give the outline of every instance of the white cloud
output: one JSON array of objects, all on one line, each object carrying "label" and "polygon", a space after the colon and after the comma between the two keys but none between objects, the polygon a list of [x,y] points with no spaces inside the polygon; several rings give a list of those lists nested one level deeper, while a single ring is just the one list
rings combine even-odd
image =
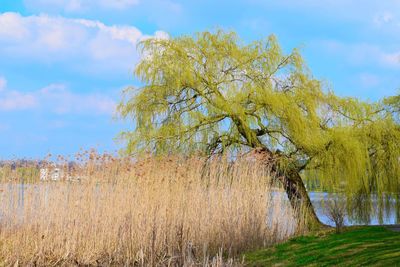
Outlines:
[{"label": "white cloud", "polygon": [[37,102],[34,96],[30,94],[16,91],[6,91],[1,94],[0,95],[0,110],[3,111],[7,111],[24,110],[31,109],[37,107]]},{"label": "white cloud", "polygon": [[[364,16],[366,11],[370,10],[372,6],[376,6],[376,1],[372,0],[355,0],[351,1],[345,0],[301,0],[303,1],[293,0],[267,1],[261,0],[247,0],[252,3],[259,6],[266,7],[275,7],[288,9],[292,9],[297,11],[302,10],[306,10],[309,12],[318,12],[318,14],[323,14],[330,17],[348,17],[351,13],[353,18],[359,18],[361,12]],[[355,9],[359,12],[354,12]],[[387,0],[390,1],[396,1],[394,0]]]},{"label": "white cloud", "polygon": [[[136,44],[141,40],[149,37],[133,26],[109,26],[99,21],[80,19],[72,19],[61,17],[51,17],[46,15],[30,16],[24,17],[17,13],[8,12],[0,15],[0,56],[6,58],[21,58],[25,60],[32,60],[36,62],[58,62],[67,63],[72,66],[91,71],[96,69],[101,69],[107,71],[127,71],[133,67],[138,57],[136,49]],[[165,37],[166,33],[156,32],[155,37]]]},{"label": "white cloud", "polygon": [[114,8],[119,9],[127,8],[138,4],[139,2],[139,0],[101,0],[99,1],[91,1],[97,3],[98,3],[104,7]]},{"label": "white cloud", "polygon": [[52,84],[35,93],[36,97],[41,104],[42,108],[58,114],[68,114],[72,113],[81,114],[112,114],[115,110],[116,105],[115,101],[108,96],[100,94],[79,94],[69,91],[64,84]]},{"label": "white cloud", "polygon": [[28,92],[23,92],[15,90],[11,90],[5,89],[0,92],[0,111],[7,111],[32,110],[40,110],[61,115],[66,114],[79,114],[98,115],[105,114],[109,115],[114,113],[116,105],[116,102],[110,97],[106,95],[97,93],[75,93],[69,90],[65,84],[52,84],[39,90]]},{"label": "white cloud", "polygon": [[0,92],[4,90],[6,88],[7,84],[7,80],[3,77],[0,76]]},{"label": "white cloud", "polygon": [[0,77],[0,111],[26,110],[27,109],[33,108],[37,106],[37,102],[34,96],[30,95],[31,94],[12,90],[7,90],[7,81],[4,77]]},{"label": "white cloud", "polygon": [[356,65],[369,65],[378,66],[386,68],[400,68],[400,50],[386,49],[380,46],[366,43],[345,43],[337,41],[327,40],[319,41],[314,44],[315,47],[322,48],[326,52],[330,54],[335,54],[346,59],[349,64]]},{"label": "white cloud", "polygon": [[17,41],[22,40],[28,38],[29,33],[26,26],[24,22],[21,18],[19,14],[10,12],[6,13],[0,14],[0,37],[3,39],[13,41]]},{"label": "white cloud", "polygon": [[27,7],[35,9],[61,9],[67,12],[73,12],[99,8],[106,9],[122,9],[131,7],[137,5],[139,2],[139,0],[25,0],[24,2]]},{"label": "white cloud", "polygon": [[345,22],[349,23],[354,22],[363,24],[363,29],[384,24],[391,24],[395,18],[400,16],[400,0],[387,0],[383,1],[369,0],[323,0],[304,0],[300,1],[296,0],[282,0],[276,1],[254,0],[247,0],[248,3],[267,9],[275,8],[287,10],[291,9],[295,12],[299,12],[314,15],[312,16],[324,20],[333,20],[341,23]]},{"label": "white cloud", "polygon": [[381,59],[382,63],[383,63],[388,66],[399,67],[400,67],[400,51],[392,53],[382,53],[381,55]]},{"label": "white cloud", "polygon": [[[343,12],[342,13],[350,14],[352,13],[354,17],[361,16],[366,13],[375,12],[388,7],[397,8],[400,6],[400,2],[397,0],[388,0],[384,1],[368,0],[354,0],[350,1],[346,0],[326,0],[322,1],[318,0],[304,0],[300,1],[294,0],[281,0],[272,2],[271,5],[300,9],[298,8],[309,9],[329,10],[333,12],[338,13],[337,15],[346,15],[344,14],[339,14],[338,10]],[[255,3],[260,4],[266,5],[267,1],[259,0],[249,0]]]},{"label": "white cloud", "polygon": [[374,24],[377,26],[382,26],[386,24],[393,23],[395,20],[395,16],[390,12],[386,11],[382,13],[375,16],[373,20]]},{"label": "white cloud", "polygon": [[145,37],[137,28],[130,26],[108,26],[98,21],[82,19],[76,19],[72,21],[88,28],[94,29],[102,33],[106,34],[114,40],[125,41],[135,45],[138,41]]}]

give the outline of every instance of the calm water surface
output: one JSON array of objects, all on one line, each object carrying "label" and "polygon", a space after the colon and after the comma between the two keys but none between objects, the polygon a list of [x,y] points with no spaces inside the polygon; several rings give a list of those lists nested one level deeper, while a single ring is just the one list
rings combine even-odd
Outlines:
[{"label": "calm water surface", "polygon": [[[15,207],[17,213],[19,208],[22,208],[24,205],[26,190],[29,188],[34,190],[32,191],[36,193],[41,194],[45,200],[51,189],[54,188],[55,183],[42,183],[40,184],[0,184],[0,197],[2,208],[0,205],[0,219],[1,217],[1,210],[8,205],[8,207]],[[328,193],[316,192],[310,192],[310,198],[313,204],[317,214],[321,221],[326,224],[333,225],[324,213],[323,201],[329,199]],[[383,224],[396,224],[396,217],[395,212],[392,210],[388,212],[383,220]],[[369,223],[371,225],[376,225],[380,224],[379,219],[374,216]],[[360,224],[349,220],[350,219],[346,218],[346,225],[353,225]],[[69,189],[69,184],[58,184],[57,187],[59,186],[64,187],[67,193]],[[285,197],[282,193],[275,192],[274,197]],[[377,203],[373,203],[373,206],[377,206]],[[4,198],[7,196],[7,199]]]}]

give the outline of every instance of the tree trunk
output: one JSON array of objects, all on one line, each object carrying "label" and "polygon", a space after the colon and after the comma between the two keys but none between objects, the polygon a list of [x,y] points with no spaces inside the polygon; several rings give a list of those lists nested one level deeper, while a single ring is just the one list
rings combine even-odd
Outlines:
[{"label": "tree trunk", "polygon": [[299,221],[299,226],[305,226],[309,230],[316,230],[328,227],[319,220],[316,214],[302,179],[297,169],[293,169],[289,170],[285,169],[281,169],[278,164],[271,163],[272,159],[276,158],[276,155],[269,150],[265,147],[260,147],[259,149],[255,149],[255,153],[261,153],[262,155],[261,159],[270,167],[272,172],[282,184],[284,189],[286,192],[289,200],[294,211],[297,212],[297,216]]},{"label": "tree trunk", "polygon": [[301,178],[299,173],[296,171],[290,171],[281,176],[280,180],[287,194],[289,200],[293,209],[298,212],[298,218],[302,224],[307,227],[308,230],[317,230],[326,227],[318,218],[316,214],[304,184]]}]

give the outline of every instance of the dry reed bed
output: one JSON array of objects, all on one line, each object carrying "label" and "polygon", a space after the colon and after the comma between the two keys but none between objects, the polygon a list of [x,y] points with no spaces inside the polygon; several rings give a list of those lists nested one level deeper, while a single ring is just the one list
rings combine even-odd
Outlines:
[{"label": "dry reed bed", "polygon": [[268,172],[254,161],[239,160],[232,164],[225,159],[214,160],[205,167],[203,158],[194,158],[187,159],[171,157],[167,159],[148,159],[134,163],[128,161],[106,160],[101,164],[94,159],[78,171],[86,179],[80,182],[50,182],[25,185],[23,192],[18,184],[2,184],[0,196],[0,257],[5,265],[37,265],[41,266],[70,265],[112,265],[163,266],[222,265],[221,257],[234,258],[244,251],[271,244],[286,239],[293,233],[295,226],[291,210],[282,195],[273,190]]}]

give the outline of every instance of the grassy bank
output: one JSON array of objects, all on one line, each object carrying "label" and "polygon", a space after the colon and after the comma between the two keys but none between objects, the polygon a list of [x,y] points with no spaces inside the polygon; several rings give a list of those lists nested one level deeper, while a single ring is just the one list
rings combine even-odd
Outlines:
[{"label": "grassy bank", "polygon": [[250,266],[350,266],[400,266],[400,233],[389,230],[384,227],[374,226],[366,227],[349,227],[342,234],[330,233],[320,236],[313,235],[309,236],[297,237],[289,241],[275,246],[275,247],[245,254],[245,258]]}]

